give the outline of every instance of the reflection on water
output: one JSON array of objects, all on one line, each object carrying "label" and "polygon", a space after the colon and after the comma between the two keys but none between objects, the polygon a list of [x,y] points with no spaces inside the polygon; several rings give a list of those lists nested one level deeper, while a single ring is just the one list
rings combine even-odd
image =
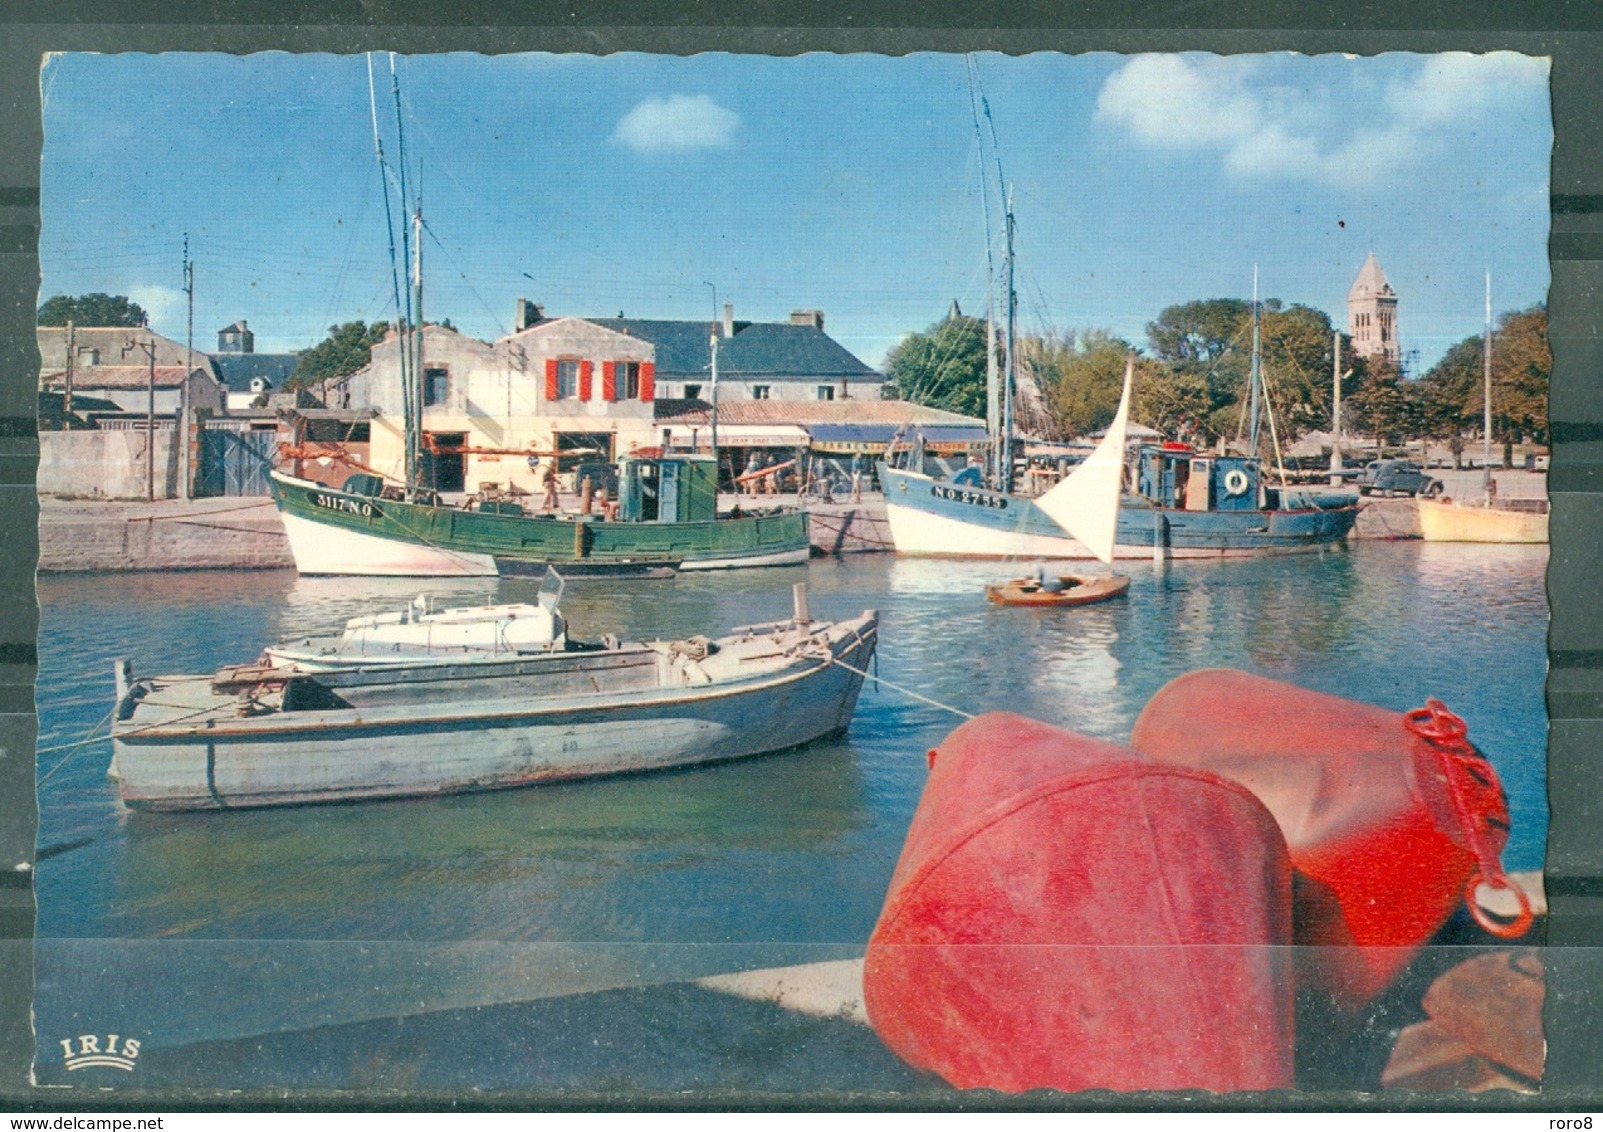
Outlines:
[{"label": "reflection on water", "polygon": [[[687,771],[437,799],[193,815],[126,814],[105,774],[110,745],[101,742],[65,763],[41,789],[41,846],[67,848],[39,861],[41,955],[52,938],[253,941],[471,941],[476,946],[861,946],[871,929],[926,774],[924,757],[959,717],[867,683],[848,737],[792,753]],[[1505,865],[1539,868],[1545,836],[1545,548],[1368,543],[1320,554],[1223,562],[1120,563],[1133,580],[1127,599],[1075,610],[1030,610],[987,606],[981,588],[1009,571],[1005,564],[904,560],[878,554],[784,569],[682,575],[669,581],[570,581],[562,608],[577,636],[676,637],[789,615],[792,583],[807,580],[815,617],[841,617],[871,606],[882,612],[878,666],[884,677],[961,711],[1014,710],[1121,743],[1148,698],[1169,679],[1198,667],[1229,666],[1403,711],[1436,695],[1462,716],[1503,777],[1516,823]],[[539,579],[448,581],[297,578],[292,572],[255,572],[41,578],[40,773],[111,709],[113,658],[130,655],[141,672],[203,671],[253,657],[270,640],[336,627],[351,615],[399,607],[425,590],[437,604],[533,600]],[[426,961],[407,974],[431,1002]],[[355,983],[324,988],[334,998],[363,994]],[[359,1014],[353,998],[330,1016]],[[474,993],[490,1001],[500,991],[475,984]]]}]

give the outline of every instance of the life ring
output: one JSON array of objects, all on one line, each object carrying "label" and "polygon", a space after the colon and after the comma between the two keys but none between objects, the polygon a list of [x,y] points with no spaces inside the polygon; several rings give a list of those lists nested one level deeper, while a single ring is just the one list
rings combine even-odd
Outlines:
[{"label": "life ring", "polygon": [[1226,472],[1223,478],[1223,485],[1228,496],[1240,496],[1248,490],[1249,484],[1249,479],[1245,471],[1239,468],[1234,468]]}]

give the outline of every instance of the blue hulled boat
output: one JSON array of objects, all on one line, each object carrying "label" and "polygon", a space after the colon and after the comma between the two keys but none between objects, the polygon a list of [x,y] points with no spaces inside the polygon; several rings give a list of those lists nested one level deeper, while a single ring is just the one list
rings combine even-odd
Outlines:
[{"label": "blue hulled boat", "polygon": [[[1133,482],[1121,498],[1114,553],[1119,558],[1149,557],[1157,553],[1176,558],[1234,556],[1310,550],[1340,541],[1353,529],[1357,514],[1356,497],[1265,483],[1260,459],[1199,452],[1185,445],[1143,445],[1136,454]],[[1084,559],[1096,556],[1029,498],[984,487],[978,483],[941,479],[883,464],[879,467],[889,522],[897,553],[920,556]]]}]

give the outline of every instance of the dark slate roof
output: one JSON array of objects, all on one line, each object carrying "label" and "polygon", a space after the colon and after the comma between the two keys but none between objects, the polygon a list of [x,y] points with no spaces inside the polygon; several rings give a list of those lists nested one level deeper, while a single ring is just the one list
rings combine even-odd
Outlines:
[{"label": "dark slate roof", "polygon": [[299,358],[297,354],[220,353],[209,355],[220,378],[231,392],[240,393],[249,392],[252,380],[258,377],[265,377],[275,389],[280,388],[296,368]]},{"label": "dark slate roof", "polygon": [[[874,379],[881,376],[814,325],[736,321],[734,337],[721,339],[719,346],[719,376],[742,380],[798,378],[808,380],[854,378]],[[586,321],[651,342],[656,348],[656,374],[660,380],[703,380],[710,374],[710,322],[616,318],[593,318]]]}]

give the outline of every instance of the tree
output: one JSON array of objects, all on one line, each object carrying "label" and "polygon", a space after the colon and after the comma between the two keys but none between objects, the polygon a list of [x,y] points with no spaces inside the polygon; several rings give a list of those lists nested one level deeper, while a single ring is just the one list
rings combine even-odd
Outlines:
[{"label": "tree", "polygon": [[39,326],[65,326],[69,321],[79,327],[136,327],[146,325],[149,316],[142,308],[125,296],[112,296],[102,293],[93,293],[77,297],[58,295],[49,298],[38,308],[36,321]]},{"label": "tree", "polygon": [[1355,429],[1371,431],[1382,446],[1400,444],[1415,435],[1418,429],[1420,416],[1415,384],[1403,382],[1395,364],[1388,359],[1373,357],[1355,360],[1354,371],[1359,375],[1358,388],[1344,405],[1350,405]]},{"label": "tree", "polygon": [[[1492,436],[1503,444],[1505,465],[1512,461],[1512,444],[1529,438],[1540,444],[1548,441],[1548,388],[1552,367],[1545,306],[1540,305],[1499,316],[1492,343]],[[1433,436],[1461,440],[1465,433],[1480,434],[1484,429],[1484,338],[1478,334],[1460,341],[1420,380],[1426,432]]]},{"label": "tree", "polygon": [[[1134,347],[1106,331],[1090,331],[1077,336],[1048,335],[1021,339],[1017,351],[1020,366],[1032,374],[1041,393],[1052,431],[1059,437],[1074,438],[1108,427],[1117,411],[1126,360]],[[1137,389],[1143,384],[1138,377]]]},{"label": "tree", "polygon": [[1262,367],[1282,440],[1293,440],[1310,431],[1332,427],[1332,347],[1334,332],[1328,314],[1305,305],[1293,304],[1283,309],[1265,311],[1260,320]]},{"label": "tree", "polygon": [[1168,306],[1146,329],[1154,356],[1177,368],[1209,370],[1240,344],[1240,334],[1244,325],[1250,327],[1251,307],[1248,301],[1236,299],[1210,299]]},{"label": "tree", "polygon": [[297,367],[286,382],[286,390],[308,388],[352,373],[370,363],[372,347],[384,339],[390,328],[389,324],[381,322],[366,324],[359,320],[330,327],[328,337],[300,355]]},{"label": "tree", "polygon": [[[1164,425],[1162,411],[1146,418],[1148,424],[1172,429],[1183,420],[1193,423],[1199,440],[1207,441],[1250,433],[1249,415],[1253,309],[1249,300],[1211,298],[1167,307],[1147,329],[1154,354],[1166,366],[1172,409]],[[1327,314],[1304,304],[1287,305],[1272,297],[1259,302],[1259,334],[1263,390],[1281,440],[1286,443],[1311,430],[1330,427],[1333,327]]]},{"label": "tree", "polygon": [[984,321],[956,312],[921,333],[908,334],[889,354],[886,360],[891,379],[885,390],[895,399],[983,418],[986,414],[986,327]]}]

